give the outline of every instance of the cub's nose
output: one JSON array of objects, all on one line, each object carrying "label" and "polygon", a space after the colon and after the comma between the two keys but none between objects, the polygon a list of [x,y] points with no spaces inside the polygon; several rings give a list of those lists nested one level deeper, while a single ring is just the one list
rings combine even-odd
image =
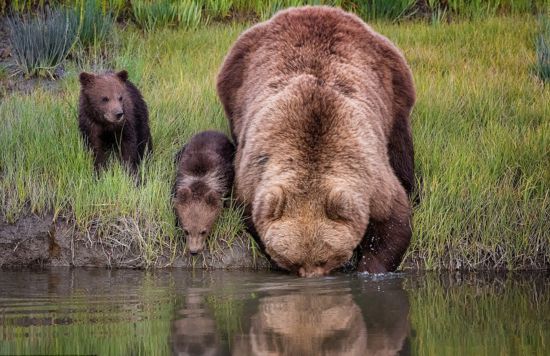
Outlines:
[{"label": "cub's nose", "polygon": [[190,253],[193,257],[194,256],[198,255],[198,251],[190,251]]},{"label": "cub's nose", "polygon": [[125,114],[122,112],[117,113],[115,114],[116,118],[120,120],[123,116]]}]

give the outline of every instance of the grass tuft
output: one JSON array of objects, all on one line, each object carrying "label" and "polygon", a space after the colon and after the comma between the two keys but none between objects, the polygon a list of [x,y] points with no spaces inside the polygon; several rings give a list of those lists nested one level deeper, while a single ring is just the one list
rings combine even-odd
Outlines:
[{"label": "grass tuft", "polygon": [[102,6],[103,1],[97,0],[93,0],[91,1],[87,1],[80,5],[78,17],[79,17],[79,42],[82,47],[90,47],[104,42],[112,35],[115,19],[110,10]]},{"label": "grass tuft", "polygon": [[400,19],[409,13],[412,9],[416,2],[416,0],[397,0],[393,1],[379,0],[367,0],[356,5],[356,11],[362,18],[367,20],[382,19],[396,20]]},{"label": "grass tuft", "polygon": [[200,3],[194,0],[184,0],[180,1],[166,0],[156,1],[142,0],[132,1],[132,7],[134,19],[137,25],[146,31],[150,31],[169,26],[174,27],[178,25],[183,28],[188,29],[196,28],[200,24],[202,16],[202,7]]},{"label": "grass tuft", "polygon": [[32,17],[28,15],[23,16],[15,15],[7,20],[12,54],[18,70],[27,76],[39,75],[53,77],[55,69],[64,61],[76,40],[78,27],[77,18],[72,11],[57,8],[52,10],[48,9]]}]

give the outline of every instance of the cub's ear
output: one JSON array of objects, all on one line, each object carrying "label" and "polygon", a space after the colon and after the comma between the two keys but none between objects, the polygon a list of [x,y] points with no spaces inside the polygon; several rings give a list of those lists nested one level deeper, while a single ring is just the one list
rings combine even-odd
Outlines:
[{"label": "cub's ear", "polygon": [[176,193],[176,199],[179,203],[183,203],[187,202],[191,199],[192,195],[192,194],[191,190],[187,187],[183,187],[183,188],[178,189]]},{"label": "cub's ear", "polygon": [[329,193],[326,201],[325,210],[327,217],[332,220],[344,220],[346,221],[353,220],[356,213],[354,197],[351,193],[342,189],[334,189]]},{"label": "cub's ear", "polygon": [[286,201],[283,189],[279,186],[273,186],[257,196],[253,205],[253,218],[255,222],[266,221],[271,221],[280,219],[282,217],[285,207]]},{"label": "cub's ear", "polygon": [[205,199],[206,204],[210,206],[215,208],[221,205],[221,200],[217,193],[215,191],[211,190],[206,194]]},{"label": "cub's ear", "polygon": [[95,75],[90,73],[85,72],[81,72],[79,76],[79,80],[82,86],[84,86],[88,85],[92,83],[95,77]]},{"label": "cub's ear", "polygon": [[128,72],[125,70],[123,70],[121,71],[117,73],[116,72],[116,76],[122,80],[124,82],[126,82],[128,78]]}]

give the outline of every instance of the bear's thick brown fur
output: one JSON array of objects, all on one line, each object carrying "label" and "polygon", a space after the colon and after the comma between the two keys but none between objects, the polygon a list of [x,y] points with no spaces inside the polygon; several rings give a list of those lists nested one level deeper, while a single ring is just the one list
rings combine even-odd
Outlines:
[{"label": "bear's thick brown fur", "polygon": [[173,188],[173,204],[178,224],[184,231],[188,248],[191,254],[195,254],[204,250],[205,242],[216,220],[221,213],[223,206],[222,199],[230,193],[233,183],[234,172],[233,168],[234,146],[224,133],[213,131],[204,131],[193,136],[177,155],[176,160],[177,169],[176,178]]},{"label": "bear's thick brown fur", "polygon": [[355,248],[361,243],[362,257],[358,267],[360,271],[379,272],[393,271],[398,267],[410,242],[411,234],[411,210],[407,195],[413,188],[413,149],[409,116],[415,100],[415,92],[411,72],[402,54],[389,40],[375,32],[356,16],[335,8],[325,7],[302,7],[281,11],[270,20],[253,27],[242,34],[227,55],[218,77],[217,90],[229,120],[237,151],[235,159],[235,192],[250,217],[250,230],[257,234],[268,255],[282,268],[307,276],[324,275],[349,260]]},{"label": "bear's thick brown fur", "polygon": [[110,150],[115,150],[124,164],[134,173],[146,152],[152,151],[152,141],[148,121],[148,112],[146,104],[140,92],[128,79],[128,74],[125,70],[117,73],[108,73],[97,75],[84,72],[80,74],[81,91],[79,102],[79,128],[86,144],[94,153],[94,166],[97,172],[105,165]]}]

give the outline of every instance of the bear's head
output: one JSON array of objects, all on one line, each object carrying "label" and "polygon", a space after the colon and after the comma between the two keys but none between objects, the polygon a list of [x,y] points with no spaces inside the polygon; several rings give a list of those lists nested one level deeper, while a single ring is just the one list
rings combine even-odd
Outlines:
[{"label": "bear's head", "polygon": [[186,237],[187,246],[191,254],[194,255],[200,252],[204,249],[206,241],[217,218],[220,214],[222,209],[221,195],[213,190],[202,192],[191,191],[193,190],[186,186],[177,189],[173,202],[179,224],[183,231]]},{"label": "bear's head", "polygon": [[82,89],[82,93],[88,100],[91,106],[97,114],[94,119],[102,123],[115,126],[123,125],[125,118],[125,110],[129,105],[129,100],[126,86],[126,82],[128,78],[128,73],[124,70],[117,73],[109,73],[98,75],[82,72],[79,77]]},{"label": "bear's head", "polygon": [[368,204],[364,203],[364,199],[347,186],[330,186],[304,192],[297,191],[295,186],[288,184],[270,186],[260,190],[253,204],[253,222],[264,243],[267,253],[281,267],[305,277],[321,276],[340,266],[350,259],[355,248],[361,240],[365,232],[368,220]]}]

